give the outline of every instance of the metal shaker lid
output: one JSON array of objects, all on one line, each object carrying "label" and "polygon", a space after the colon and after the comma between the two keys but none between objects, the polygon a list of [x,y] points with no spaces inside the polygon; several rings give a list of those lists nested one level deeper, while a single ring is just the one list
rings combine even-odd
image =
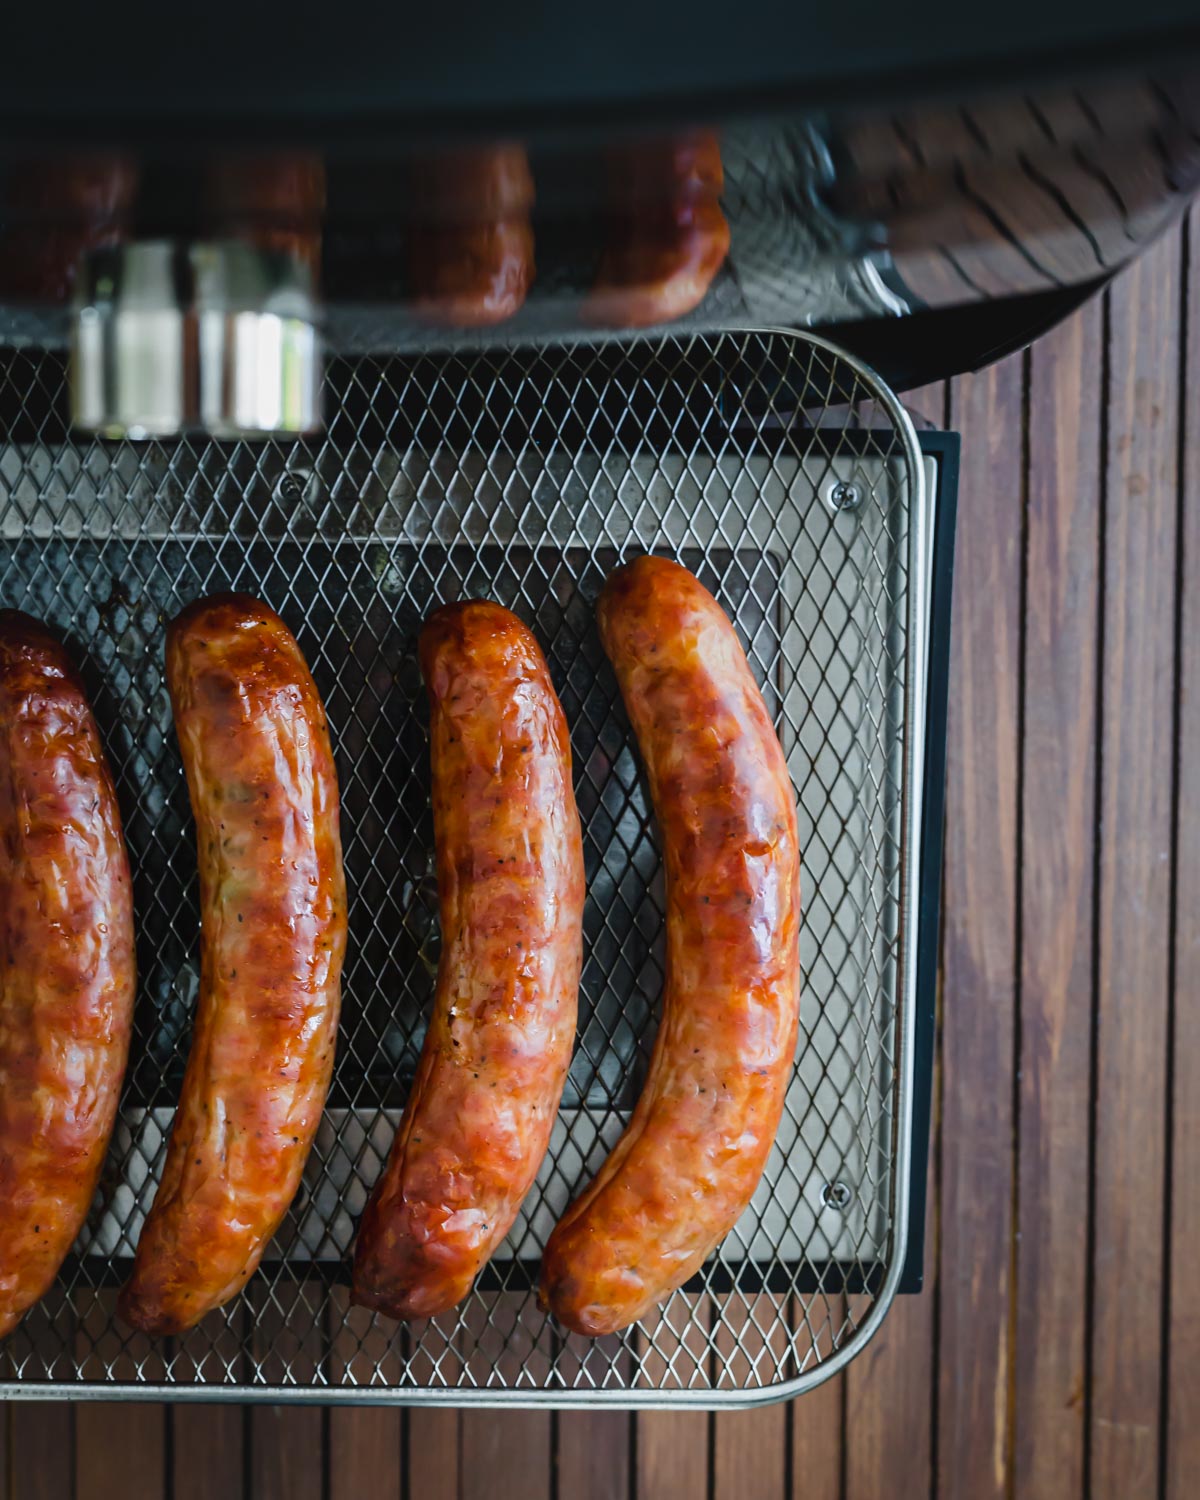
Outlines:
[{"label": "metal shaker lid", "polygon": [[72,421],[76,428],[109,437],[151,438],[196,431],[223,438],[289,436],[319,430],[322,364],[311,268],[291,252],[261,249],[235,240],[185,244],[167,240],[147,240],[96,251],[88,256],[80,276],[72,318],[70,374]]}]

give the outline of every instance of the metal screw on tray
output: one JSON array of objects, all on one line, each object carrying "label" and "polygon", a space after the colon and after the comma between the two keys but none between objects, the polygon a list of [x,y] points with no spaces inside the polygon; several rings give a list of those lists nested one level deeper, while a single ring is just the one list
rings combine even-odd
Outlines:
[{"label": "metal screw on tray", "polygon": [[829,504],[836,511],[848,511],[856,509],[860,505],[861,497],[858,485],[844,481],[836,481],[829,491]]},{"label": "metal screw on tray", "polygon": [[849,1206],[852,1198],[852,1190],[847,1184],[839,1180],[824,1185],[821,1194],[822,1203],[827,1208],[843,1211]]}]

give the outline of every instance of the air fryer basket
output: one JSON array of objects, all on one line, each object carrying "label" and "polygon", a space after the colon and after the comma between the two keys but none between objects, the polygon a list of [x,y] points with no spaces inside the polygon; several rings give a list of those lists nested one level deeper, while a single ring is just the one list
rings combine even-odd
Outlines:
[{"label": "air fryer basket", "polygon": [[[0,1395],[659,1404],[765,1400],[802,1391],[853,1357],[882,1318],[899,1279],[906,1239],[913,1081],[914,963],[926,658],[929,502],[913,431],[896,398],[850,358],[811,336],[765,332],[333,363],[326,378],[328,436],[312,443],[72,442],[61,419],[64,367],[53,354],[7,353],[0,364],[0,598],[61,630],[82,665],[114,766],[134,871],[140,981],[134,1044],[117,1133],[88,1225],[52,1292],[0,1351]],[[658,550],[692,567],[733,617],[777,723],[798,796],[803,863],[802,1032],[783,1125],[755,1200],[699,1277],[636,1330],[596,1342],[563,1335],[536,1306],[537,1257],[554,1221],[621,1131],[645,1071],[662,977],[663,917],[660,854],[630,732],[595,630],[593,604],[605,576],[623,557]],[[198,913],[193,832],[163,676],[164,621],[198,594],[229,587],[258,593],[293,626],[327,704],[341,783],[351,928],[338,1059],[330,1100],[300,1195],[247,1293],[181,1340],[149,1341],[115,1320],[115,1299],[153,1191],[186,1055],[198,978]],[[419,1051],[434,981],[438,941],[424,700],[414,656],[416,630],[435,603],[483,594],[517,610],[543,641],[571,728],[589,884],[578,1048],[549,1154],[518,1224],[458,1312],[403,1328],[348,1307],[348,1253],[357,1217],[389,1145]]]}]

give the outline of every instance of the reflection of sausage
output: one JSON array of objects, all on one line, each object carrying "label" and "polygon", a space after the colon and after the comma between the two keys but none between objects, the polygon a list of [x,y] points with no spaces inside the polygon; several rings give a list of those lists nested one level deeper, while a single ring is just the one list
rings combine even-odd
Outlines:
[{"label": "reflection of sausage", "polygon": [[51,159],[36,158],[13,166],[3,184],[3,232],[0,236],[0,295],[18,300],[38,301],[56,305],[65,303],[71,295],[79,266],[88,251],[119,244],[127,233],[138,182],[138,171],[130,161],[120,156],[82,155]]},{"label": "reflection of sausage", "polygon": [[688,1278],[733,1225],[755,1191],[778,1126],[794,1057],[798,1023],[799,856],[795,804],[784,756],[736,634],[716,602],[684,568],[661,558],[643,557],[612,575],[600,599],[599,624],[642,753],[662,840],[666,873],[667,947],[663,1013],[644,1089],[629,1125],[591,1185],[568,1210],[550,1238],[543,1260],[541,1298],[562,1324],[593,1336],[627,1327]]},{"label": "reflection of sausage", "polygon": [[125,1321],[149,1333],[165,1334],[187,1328],[242,1289],[292,1201],[320,1117],[332,1070],[346,923],[336,781],[323,707],[298,647],[281,620],[262,604],[245,596],[223,595],[196,602],[167,629],[167,678],[197,829],[201,903],[202,973],[194,1035],[161,1183],[138,1244],[133,1276],[120,1297]]},{"label": "reflection of sausage", "polygon": [[609,165],[616,207],[613,228],[598,276],[583,308],[583,320],[602,327],[642,327],[676,320],[700,304],[729,252],[730,230],[719,203],[724,176],[716,138],[703,133],[677,142],[649,144],[615,153]]},{"label": "reflection of sausage", "polygon": [[581,965],[584,873],[566,724],[537,643],[518,619],[494,603],[472,602],[438,610],[422,631],[419,654],[431,704],[431,748],[442,940],[436,999],[413,1089],[388,1162],[363,1215],[355,1253],[353,1293],[355,1302],[400,1317],[429,1316],[459,1303],[510,1227],[544,1156],[571,1057]]},{"label": "reflection of sausage", "polygon": [[34,621],[14,611],[0,612],[0,959],[4,976],[0,1001],[0,1335],[10,1332],[26,1309],[46,1292],[83,1224],[98,1181],[114,1121],[129,1045],[136,982],[130,877],[113,784],[83,687],[59,643]]},{"label": "reflection of sausage", "polygon": [[326,196],[324,164],[320,156],[284,153],[264,155],[233,155],[219,159],[209,166],[207,184],[209,211],[217,234],[236,236],[261,249],[292,254],[315,273],[319,270],[322,226]]},{"label": "reflection of sausage", "polygon": [[519,146],[506,145],[480,150],[444,154],[424,162],[415,176],[414,198],[419,219],[410,236],[409,272],[414,294],[414,311],[426,321],[445,327],[484,327],[507,320],[522,306],[534,276],[534,242],[530,214],[534,193],[527,155]]}]

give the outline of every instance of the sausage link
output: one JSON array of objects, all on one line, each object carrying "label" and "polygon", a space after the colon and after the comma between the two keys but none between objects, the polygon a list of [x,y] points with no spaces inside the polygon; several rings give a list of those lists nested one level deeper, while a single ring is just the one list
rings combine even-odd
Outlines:
[{"label": "sausage link", "polygon": [[246,596],[221,594],[190,605],[167,629],[167,679],[197,830],[201,909],[201,983],[192,1044],[160,1187],[139,1238],[133,1275],[121,1294],[120,1311],[128,1324],[155,1335],[182,1331],[236,1294],[247,1282],[293,1199],[324,1105],[333,1063],[346,932],[346,902],[340,843],[336,776],[322,703],[299,649],[283,622],[263,604]]},{"label": "sausage link", "polygon": [[799,858],[795,803],[785,760],[766,708],[732,626],[712,597],[683,567],[661,558],[641,557],[610,577],[598,605],[600,630],[641,749],[662,841],[666,880],[666,977],[661,1020],[646,1081],[629,1125],[591,1185],[568,1210],[550,1237],[543,1260],[541,1298],[563,1325],[596,1336],[629,1326],[693,1274],[747,1206],[760,1178],[779,1123],[794,1058],[799,1014]]},{"label": "sausage link", "polygon": [[609,165],[616,217],[597,277],[582,309],[583,320],[598,327],[641,328],[673,321],[694,310],[702,301],[730,251],[730,229],[719,202],[723,184],[723,167],[716,137],[703,133],[670,142],[652,142],[614,152]]},{"label": "sausage link", "polygon": [[135,987],[135,965],[130,875],[113,783],[85,692],[61,645],[39,623],[13,610],[0,612],[0,1227],[0,1337],[46,1292],[86,1219],[111,1135],[129,1048]]},{"label": "sausage link", "polygon": [[410,233],[409,270],[416,314],[431,324],[451,328],[488,327],[512,317],[524,303],[535,274],[533,229],[530,214],[535,193],[528,158],[522,147],[507,145],[446,153],[424,161],[415,176],[414,195],[425,217]]},{"label": "sausage link", "polygon": [[568,731],[541,652],[529,631],[509,612],[490,602],[470,602],[441,609],[431,616],[420,637],[420,661],[431,704],[431,752],[442,948],[434,1007],[413,1088],[387,1164],[362,1218],[354,1256],[354,1301],[401,1319],[432,1315],[458,1303],[509,1229],[543,1159],[572,1054],[581,966],[584,883],[581,832],[574,799]]}]

